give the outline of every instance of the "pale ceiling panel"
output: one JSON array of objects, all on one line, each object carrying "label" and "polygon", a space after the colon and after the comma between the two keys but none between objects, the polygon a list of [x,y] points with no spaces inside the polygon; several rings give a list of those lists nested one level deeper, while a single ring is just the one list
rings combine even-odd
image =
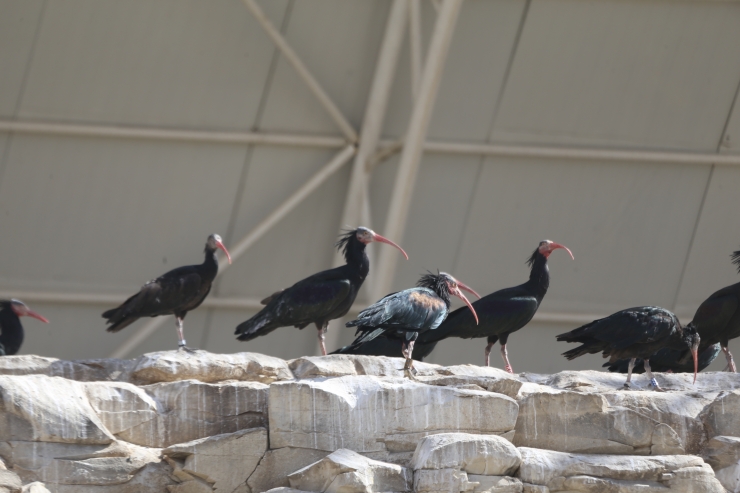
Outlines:
[{"label": "pale ceiling panel", "polygon": [[[123,2],[91,0],[70,0],[63,2],[48,2],[20,112],[23,118],[185,127],[249,128],[253,125],[263,91],[274,49],[259,25],[242,3],[237,1],[159,0],[134,0]],[[266,2],[264,9],[279,25],[285,9],[286,0]]]},{"label": "pale ceiling panel", "polygon": [[150,279],[178,266],[202,262],[205,242],[209,233],[225,234],[246,150],[242,147],[143,141],[60,138],[16,135],[9,153],[0,191],[0,229],[13,232],[13,241],[0,244],[0,254],[5,260],[0,279],[2,288],[67,289],[88,292],[99,290],[118,293],[131,291]]},{"label": "pale ceiling panel", "polygon": [[700,151],[716,151],[740,77],[740,59],[736,54],[740,42],[740,4],[733,2],[703,2],[640,0],[613,0],[593,2],[585,0],[534,0],[531,5],[493,133],[494,141],[512,143],[682,149]]},{"label": "pale ceiling panel", "polygon": [[654,304],[671,307],[709,172],[706,166],[578,162],[502,159],[489,159],[481,174],[468,221],[463,244],[455,273],[482,294],[526,282],[530,273],[525,261],[543,238],[567,245],[576,257],[573,262],[565,251],[555,250],[549,262],[552,278],[550,289],[541,307],[545,311],[607,314],[630,306]]},{"label": "pale ceiling panel", "polygon": [[[286,34],[287,41],[348,120],[359,130],[387,18],[389,1],[373,2],[362,0],[316,0],[311,2],[295,2],[291,12]],[[291,131],[317,133],[338,134],[339,129],[294,70],[285,59],[281,56],[270,88],[261,128],[277,131]]]},{"label": "pale ceiling panel", "polygon": [[[421,275],[428,270],[435,272],[437,269],[457,275],[454,269],[458,250],[465,230],[467,214],[469,210],[481,166],[481,158],[473,156],[424,155],[409,212],[409,219],[402,238],[398,240],[409,255],[409,260],[398,260],[392,291],[413,287]],[[461,277],[464,282],[469,282]]]},{"label": "pale ceiling panel", "polygon": [[728,285],[740,282],[740,276],[737,272],[737,266],[731,263],[730,254],[736,250],[740,250],[740,214],[738,214],[738,183],[740,183],[740,167],[723,167],[717,166],[714,170],[702,211],[676,305],[676,310],[685,322],[689,322],[699,305],[714,292]]},{"label": "pale ceiling panel", "polygon": [[[494,109],[519,25],[525,2],[521,0],[467,0],[462,6],[451,46],[447,58],[428,134],[429,138],[474,141],[485,141],[489,135]],[[385,135],[397,137],[405,133],[412,105],[409,45],[407,36],[399,62],[384,128]],[[423,53],[425,56],[436,18],[436,13],[430,2],[422,2],[422,13]]]},{"label": "pale ceiling panel", "polygon": [[[279,289],[284,288],[309,275],[331,266],[334,249],[333,245],[339,233],[339,225],[351,163],[346,164],[247,251],[244,255],[224,276],[219,286],[219,293],[230,296],[249,296],[261,299]],[[242,202],[237,214],[235,230],[232,236],[236,242],[249,232],[332,158],[336,151],[311,151],[295,149],[256,148],[251,158]]]},{"label": "pale ceiling panel", "polygon": [[30,0],[26,1],[8,0],[0,0],[0,55],[0,116],[5,117],[14,116],[18,99],[21,93],[23,80],[31,53],[34,39],[44,3],[44,0]]}]

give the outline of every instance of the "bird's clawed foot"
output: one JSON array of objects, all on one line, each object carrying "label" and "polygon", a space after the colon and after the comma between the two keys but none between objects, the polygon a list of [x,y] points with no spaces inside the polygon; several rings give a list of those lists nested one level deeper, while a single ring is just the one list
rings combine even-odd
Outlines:
[{"label": "bird's clawed foot", "polygon": [[665,390],[660,387],[656,379],[651,377],[649,385],[656,391],[661,392],[665,392]]},{"label": "bird's clawed foot", "polygon": [[192,354],[196,353],[198,350],[199,349],[190,348],[185,345],[186,344],[182,344],[178,346],[178,351],[184,351],[189,353]]},{"label": "bird's clawed foot", "polygon": [[627,390],[631,390],[632,387],[630,382],[625,382],[623,385],[622,389]]},{"label": "bird's clawed foot", "polygon": [[413,367],[413,359],[409,358],[407,358],[403,369],[406,377],[412,380],[416,380],[415,375],[417,374],[417,370]]},{"label": "bird's clawed foot", "polygon": [[504,369],[505,369],[505,371],[511,374],[515,374],[514,373],[513,369],[511,365],[506,365]]}]

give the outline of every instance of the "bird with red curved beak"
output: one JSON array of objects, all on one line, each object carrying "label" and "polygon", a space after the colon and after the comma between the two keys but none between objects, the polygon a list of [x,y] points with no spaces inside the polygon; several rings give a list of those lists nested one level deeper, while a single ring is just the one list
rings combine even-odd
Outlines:
[{"label": "bird with red curved beak", "polygon": [[251,318],[237,326],[235,331],[238,340],[246,341],[268,334],[279,327],[292,326],[302,329],[312,323],[316,326],[322,355],[326,355],[325,336],[329,321],[342,317],[348,312],[369,272],[370,263],[366,251],[366,246],[373,242],[385,243],[399,250],[404,257],[408,259],[406,252],[397,244],[366,227],[359,227],[341,235],[335,246],[343,253],[346,265],[323,271],[308,277],[283,290],[274,293],[262,301],[265,307]]},{"label": "bird with red curved beak", "polygon": [[428,355],[439,341],[450,337],[467,338],[478,338],[487,337],[488,344],[485,349],[485,365],[490,366],[490,352],[495,342],[500,341],[502,358],[507,372],[513,373],[513,368],[509,361],[507,350],[507,343],[509,335],[525,326],[530,322],[540,305],[549,287],[550,277],[547,262],[551,253],[557,249],[564,249],[573,258],[572,252],[565,246],[550,240],[543,240],[525,262],[530,266],[529,280],[523,284],[493,292],[474,302],[473,306],[480,317],[480,324],[464,307],[453,311],[437,330],[426,333],[419,338],[420,349],[424,355]]},{"label": "bird with red curved beak", "polygon": [[700,343],[700,336],[691,323],[682,327],[676,315],[664,308],[653,306],[643,306],[622,310],[606,317],[594,321],[568,332],[557,336],[558,341],[581,343],[581,345],[562,354],[570,360],[585,354],[602,353],[603,357],[609,357],[612,364],[619,360],[629,358],[627,377],[624,387],[630,389],[632,372],[637,358],[641,358],[651,386],[658,391],[662,390],[654,376],[648,359],[662,349],[667,348],[685,353],[678,362],[685,363],[690,353],[694,363],[694,383],[698,372],[698,350]]},{"label": "bird with red curved beak", "polygon": [[49,323],[47,319],[31,309],[21,301],[16,299],[9,300],[0,300],[0,355],[12,355],[18,352],[24,340],[24,330],[19,317],[28,316],[37,319],[45,323]]},{"label": "bird with red curved beak", "polygon": [[107,332],[117,332],[143,317],[152,317],[175,314],[178,337],[178,348],[187,351],[194,351],[187,347],[183,332],[183,320],[188,312],[198,307],[204,300],[210,291],[213,282],[218,272],[218,261],[216,250],[222,250],[231,264],[231,258],[219,235],[213,234],[207,238],[205,249],[205,258],[202,264],[185,266],[174,269],[147,283],[136,293],[116,308],[106,311],[102,315],[111,326],[107,328]]},{"label": "bird with red curved beak", "polygon": [[474,290],[444,271],[434,274],[430,272],[422,276],[417,283],[417,287],[390,294],[360,312],[357,319],[347,322],[346,327],[357,327],[357,334],[361,334],[351,345],[358,347],[380,337],[394,338],[403,340],[402,352],[406,360],[404,370],[410,379],[413,368],[413,352],[414,344],[419,335],[436,329],[446,319],[451,303],[451,296],[457,296],[465,303],[472,316],[477,324],[478,316],[473,306],[463,293],[463,289],[481,298]]}]

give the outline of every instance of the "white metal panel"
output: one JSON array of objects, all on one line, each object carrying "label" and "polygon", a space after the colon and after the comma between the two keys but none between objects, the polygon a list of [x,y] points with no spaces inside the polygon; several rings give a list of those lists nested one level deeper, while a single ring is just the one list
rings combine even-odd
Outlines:
[{"label": "white metal panel", "polygon": [[[514,42],[525,2],[521,0],[467,0],[462,7],[447,59],[428,134],[429,138],[450,139],[460,139],[468,141],[485,141],[489,135],[494,108]],[[403,49],[385,123],[384,133],[388,136],[401,136],[405,131],[412,104],[408,40]],[[422,2],[422,30],[426,47],[436,19],[436,13],[430,2]]]},{"label": "white metal panel", "polygon": [[[339,233],[337,226],[339,222],[349,170],[347,166],[329,179],[281,222],[262,238],[226,273],[219,285],[219,292],[228,295],[246,295],[261,298],[290,285],[306,276],[330,267],[333,253],[333,245]],[[251,157],[242,201],[237,212],[233,238],[238,239],[248,232],[317,170],[327,163],[333,155],[332,151],[256,148]]]},{"label": "white metal panel", "polygon": [[[357,129],[360,125],[376,59],[383,33],[389,5],[388,1],[379,2],[336,0],[317,0],[310,2],[294,2],[285,36],[288,42],[345,116]],[[265,113],[261,127],[268,130],[339,134],[337,127],[286,60],[282,58],[278,62],[273,82],[269,90]]]},{"label": "white metal panel", "polygon": [[740,169],[734,168],[716,167],[713,172],[689,257],[676,305],[677,314],[685,316],[685,322],[689,321],[702,301],[721,288],[740,281],[736,266],[731,263],[730,254],[736,250],[740,250],[740,213],[738,213],[738,185],[740,181]]},{"label": "white metal panel", "polygon": [[479,179],[455,273],[482,294],[524,282],[529,276],[524,262],[542,239],[550,239],[569,246],[576,257],[573,262],[564,251],[557,251],[550,257],[551,287],[540,309],[552,312],[609,313],[632,306],[654,304],[670,307],[685,258],[709,171],[706,166],[578,162],[572,163],[550,160],[491,159],[486,163]]},{"label": "white metal panel", "polygon": [[707,2],[644,0],[609,0],[594,2],[586,0],[533,0],[531,5],[493,134],[495,141],[543,144],[567,144],[716,151],[740,77],[740,58],[736,55],[740,41],[740,4],[733,2]]},{"label": "white metal panel", "polygon": [[0,254],[4,259],[0,282],[2,288],[67,289],[87,292],[99,290],[114,292],[128,291],[174,267],[201,262],[207,234],[225,232],[245,155],[244,147],[161,142],[69,138],[15,135],[0,186],[0,230],[12,232],[13,241],[0,243]]},{"label": "white metal panel", "polygon": [[14,115],[31,53],[34,39],[44,3],[44,0],[30,0],[26,1],[8,0],[0,0],[0,89],[0,116],[7,117]]},{"label": "white metal panel", "polygon": [[[147,0],[125,1],[70,0],[48,3],[23,99],[20,116],[31,118],[192,127],[236,128],[247,129],[252,126],[260,101],[274,49],[255,20],[238,1],[161,0],[154,2]],[[266,2],[265,9],[279,24],[285,9],[286,1]]]}]

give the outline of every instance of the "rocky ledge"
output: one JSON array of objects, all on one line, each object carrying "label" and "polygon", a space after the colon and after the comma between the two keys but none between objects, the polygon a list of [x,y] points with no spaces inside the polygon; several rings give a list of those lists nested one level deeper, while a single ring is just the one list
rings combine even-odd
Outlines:
[{"label": "rocky ledge", "polygon": [[419,363],[415,382],[401,377],[402,359],[338,355],[285,360],[254,353],[222,355],[202,351],[150,353],[133,360],[64,361],[36,356],[0,357],[0,492],[117,493],[406,492],[587,493],[740,493],[740,375],[725,373],[702,373],[694,386],[688,374],[657,374],[657,379],[666,392],[648,391],[646,377],[637,375],[632,391],[621,390],[625,376],[593,371],[510,375],[498,369],[464,365],[448,367]]}]

